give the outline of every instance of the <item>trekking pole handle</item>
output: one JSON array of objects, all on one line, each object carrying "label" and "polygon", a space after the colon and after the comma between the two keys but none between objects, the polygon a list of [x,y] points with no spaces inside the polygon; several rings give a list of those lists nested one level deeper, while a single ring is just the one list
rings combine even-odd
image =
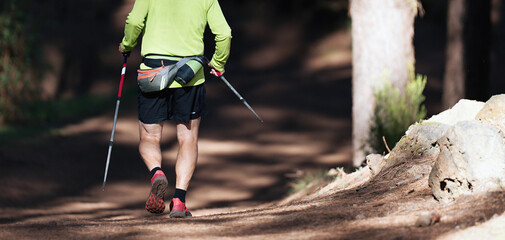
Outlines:
[{"label": "trekking pole handle", "polygon": [[223,74],[223,73],[214,69],[215,73],[216,71],[217,77],[221,77]]},{"label": "trekking pole handle", "polygon": [[209,67],[215,71],[216,75],[216,77],[220,77],[225,73],[216,70],[210,63],[210,62],[204,55],[204,63],[208,65]]},{"label": "trekking pole handle", "polygon": [[123,86],[124,78],[126,72],[127,58],[129,57],[130,53],[131,52],[127,52],[123,53],[123,58],[124,56],[122,70],[121,74],[121,78],[118,93],[118,99],[120,99],[122,94],[122,90]]}]

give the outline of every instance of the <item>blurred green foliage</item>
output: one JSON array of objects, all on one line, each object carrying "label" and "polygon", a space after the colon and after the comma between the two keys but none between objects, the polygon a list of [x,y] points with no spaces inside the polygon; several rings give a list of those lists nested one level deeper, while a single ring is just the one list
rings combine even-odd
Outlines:
[{"label": "blurred green foliage", "polygon": [[[94,115],[107,113],[112,113],[116,104],[117,92],[105,94],[85,94],[73,97],[48,100],[41,100],[23,103],[19,107],[23,114],[23,124],[8,124],[0,125],[0,146],[9,142],[27,138],[36,134],[52,134],[59,127],[63,124],[80,121],[84,118]],[[137,93],[137,89],[134,85],[133,87],[124,88],[123,92],[121,106],[127,108],[131,108],[133,104],[136,104],[135,98]]]},{"label": "blurred green foliage", "polygon": [[47,134],[50,133],[62,123],[80,120],[90,114],[96,114],[112,109],[115,96],[110,94],[104,95],[89,94],[76,97],[56,100],[36,101],[21,104],[19,108],[23,113],[23,124],[12,124],[0,126],[0,146],[6,143],[21,139],[37,134],[43,133]]},{"label": "blurred green foliage", "polygon": [[287,194],[293,194],[302,191],[306,190],[307,191],[314,190],[327,184],[336,179],[333,177],[328,175],[328,170],[318,169],[318,170],[305,173],[304,172],[290,183],[290,188]]},{"label": "blurred green foliage", "polygon": [[383,153],[387,150],[382,137],[384,137],[389,148],[392,149],[405,133],[409,126],[425,117],[427,113],[425,106],[422,104],[425,99],[423,93],[427,80],[427,76],[417,75],[416,77],[412,65],[409,68],[409,80],[403,91],[393,86],[387,76],[383,76],[383,85],[375,90],[374,94],[376,103],[370,131],[371,130],[370,145],[375,153]]},{"label": "blurred green foliage", "polygon": [[38,57],[38,53],[35,47],[36,38],[37,34],[32,26],[33,20],[28,13],[27,4],[27,0],[3,0],[1,4],[0,15],[0,122],[14,122],[23,118],[23,112],[20,107],[22,103],[38,98],[37,89],[38,72],[36,65]]},{"label": "blurred green foliage", "polygon": [[112,107],[115,99],[117,98],[112,94],[85,94],[69,98],[62,98],[43,101],[36,101],[22,104],[20,108],[23,112],[24,122],[33,125],[38,125],[42,124],[47,125],[55,125],[67,122],[76,121],[88,116],[103,113],[106,106]]}]

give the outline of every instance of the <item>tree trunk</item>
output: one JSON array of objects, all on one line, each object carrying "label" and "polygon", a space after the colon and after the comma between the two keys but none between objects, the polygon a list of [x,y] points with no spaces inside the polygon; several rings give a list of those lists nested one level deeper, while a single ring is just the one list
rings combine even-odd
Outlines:
[{"label": "tree trunk", "polygon": [[460,100],[465,97],[465,83],[464,48],[464,42],[463,37],[465,13],[465,0],[449,0],[448,6],[447,29],[446,58],[443,92],[443,105],[444,109],[450,108]]},{"label": "tree trunk", "polygon": [[449,9],[447,22],[448,26],[448,35],[446,57],[446,70],[444,78],[443,103],[444,108],[448,108],[454,105],[459,99],[466,98],[476,100],[485,101],[489,99],[490,71],[491,21],[491,0],[476,1],[472,0],[449,0]]},{"label": "tree trunk", "polygon": [[409,78],[409,65],[415,64],[413,43],[414,21],[417,11],[417,0],[384,0],[380,1],[360,0],[350,0],[350,14],[352,19],[353,71],[353,84],[352,88],[353,102],[352,116],[353,120],[353,163],[356,167],[364,161],[366,154],[371,153],[369,141],[370,125],[375,104],[374,97],[374,88],[380,84],[384,75],[392,82],[394,86],[403,89]]},{"label": "tree trunk", "polygon": [[505,68],[502,66],[505,66],[505,0],[494,0],[492,9],[496,12],[495,21],[493,24],[493,29],[496,30],[493,39],[493,50],[491,51],[492,55],[492,60],[490,88],[490,93],[491,95],[503,93],[505,92]]},{"label": "tree trunk", "polygon": [[482,101],[488,101],[489,97],[490,59],[491,33],[491,18],[490,14],[491,10],[491,0],[481,0],[477,1],[473,0],[467,0],[467,16],[465,24],[465,59],[467,72],[466,77],[466,98]]}]

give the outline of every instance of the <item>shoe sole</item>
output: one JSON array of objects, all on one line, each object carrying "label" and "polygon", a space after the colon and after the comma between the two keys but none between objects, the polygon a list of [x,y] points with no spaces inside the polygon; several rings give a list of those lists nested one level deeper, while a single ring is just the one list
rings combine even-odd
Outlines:
[{"label": "shoe sole", "polygon": [[170,215],[171,218],[187,218],[192,217],[191,213],[189,212],[187,212],[175,210],[173,211],[171,211],[169,215]]},{"label": "shoe sole", "polygon": [[151,213],[155,213],[160,214],[161,212],[162,214],[165,209],[164,197],[167,190],[168,185],[168,181],[163,177],[157,177],[153,182],[149,196],[145,206],[146,210]]}]

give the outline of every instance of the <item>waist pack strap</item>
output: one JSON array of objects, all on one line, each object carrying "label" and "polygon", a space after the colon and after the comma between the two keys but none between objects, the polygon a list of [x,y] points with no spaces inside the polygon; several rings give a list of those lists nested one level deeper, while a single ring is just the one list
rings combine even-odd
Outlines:
[{"label": "waist pack strap", "polygon": [[178,61],[176,64],[177,69],[181,68],[184,65],[189,61],[191,60],[195,60],[199,62],[203,65],[203,58],[205,57],[201,56],[192,56],[190,57],[185,57]]},{"label": "waist pack strap", "polygon": [[[162,65],[158,66],[156,63],[156,66],[152,64],[148,64],[150,63],[160,61],[161,64],[164,65],[170,65],[168,64],[164,64],[164,61],[176,63],[176,68],[178,69],[180,68],[188,62],[188,61],[195,60],[199,62],[203,65],[204,65],[204,56],[187,56],[189,57],[184,57],[177,61],[178,60],[167,59],[163,59],[145,58],[144,56],[143,63],[150,67],[159,67]],[[174,56],[162,55],[158,55],[157,53],[157,56],[163,56],[172,57]]]}]

